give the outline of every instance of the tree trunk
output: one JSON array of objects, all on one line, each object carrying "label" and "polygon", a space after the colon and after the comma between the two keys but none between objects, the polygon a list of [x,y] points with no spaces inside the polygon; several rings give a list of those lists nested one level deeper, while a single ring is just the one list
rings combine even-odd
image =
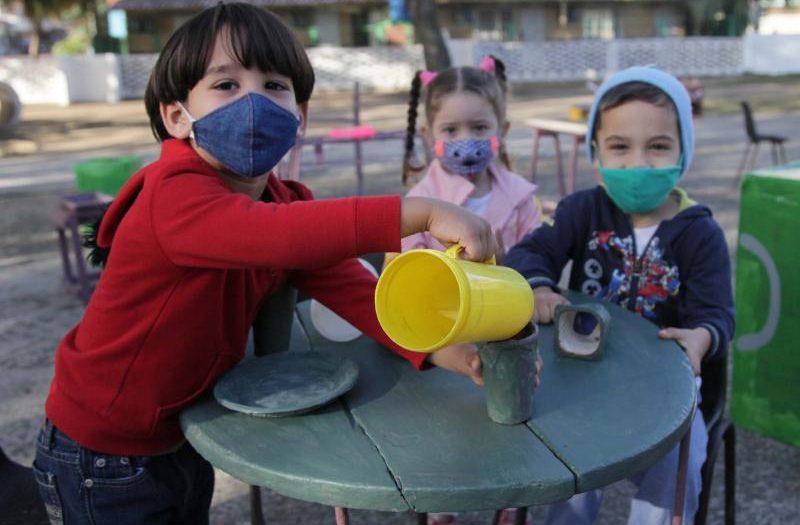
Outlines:
[{"label": "tree trunk", "polygon": [[688,29],[687,34],[694,36],[702,34],[702,26],[705,18],[706,2],[689,1],[686,3],[687,15],[687,22]]},{"label": "tree trunk", "polygon": [[34,18],[31,22],[32,26],[32,31],[28,47],[28,55],[34,57],[38,57],[39,55],[41,38],[42,30],[42,21]]},{"label": "tree trunk", "polygon": [[438,19],[435,0],[407,0],[409,11],[415,30],[416,40],[423,45],[426,69],[437,71],[449,68],[451,64],[449,53],[442,34]]}]

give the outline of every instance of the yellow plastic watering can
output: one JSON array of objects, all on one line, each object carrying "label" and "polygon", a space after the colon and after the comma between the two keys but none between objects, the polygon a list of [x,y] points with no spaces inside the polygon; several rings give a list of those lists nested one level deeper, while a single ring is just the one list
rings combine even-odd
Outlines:
[{"label": "yellow plastic watering can", "polygon": [[524,328],[531,318],[534,306],[534,298],[530,285],[521,274],[509,268],[495,265],[493,257],[489,264],[463,260],[457,256],[463,248],[455,244],[445,252],[429,249],[411,250],[396,257],[385,269],[378,281],[375,298],[377,316],[385,333],[400,346],[416,352],[433,352],[447,346],[463,342],[496,341],[511,338]]}]

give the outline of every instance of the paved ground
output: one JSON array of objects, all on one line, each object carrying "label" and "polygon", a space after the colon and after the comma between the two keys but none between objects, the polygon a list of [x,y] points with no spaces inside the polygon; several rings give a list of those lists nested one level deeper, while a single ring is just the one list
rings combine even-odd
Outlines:
[{"label": "paved ground", "polygon": [[[0,130],[0,371],[0,446],[15,460],[28,465],[32,458],[32,443],[42,416],[42,405],[52,373],[53,351],[62,334],[81,317],[82,303],[62,292],[54,233],[49,218],[59,195],[72,190],[72,166],[81,159],[135,152],[150,160],[157,154],[140,100],[115,104],[84,104],[63,108],[48,106],[25,107],[21,124],[13,130]],[[800,80],[734,79],[709,82],[707,92],[709,113],[697,121],[698,145],[694,168],[682,183],[696,199],[709,204],[725,230],[731,249],[735,246],[739,196],[733,178],[745,143],[742,122],[735,103],[743,97],[753,101],[762,131],[791,136],[787,151],[791,159],[800,159],[800,137],[796,133],[800,116]],[[740,429],[737,447],[737,510],[740,523],[774,524],[796,523],[800,512],[800,450]],[[518,172],[528,172],[531,138],[522,121],[533,116],[564,118],[571,103],[590,101],[581,86],[568,85],[519,88],[510,107],[513,129],[508,144]],[[344,165],[321,168],[314,165],[309,153],[302,177],[321,198],[355,192],[350,146],[340,146],[326,151],[327,160],[344,161]],[[366,193],[402,192],[399,174],[400,143],[367,145]],[[247,487],[220,472],[212,510],[212,524],[247,523]],[[329,509],[267,493],[265,507],[271,523],[331,523],[333,514]],[[384,130],[404,129],[405,95],[365,95],[362,120]],[[329,117],[348,118],[349,100],[344,94],[317,93],[312,106],[313,135],[334,126]],[[599,524],[623,523],[631,490],[624,482],[610,488]],[[557,199],[552,148],[547,144],[540,166],[540,194],[549,199]],[[351,515],[355,524],[412,524],[413,516],[356,511]],[[709,523],[722,523],[722,471],[718,464]],[[579,164],[579,188],[592,185],[592,173],[582,157]],[[490,523],[490,513],[468,513],[460,521],[468,525]],[[532,509],[534,523],[540,523],[545,509]],[[769,163],[768,153],[762,151],[760,165]]]}]

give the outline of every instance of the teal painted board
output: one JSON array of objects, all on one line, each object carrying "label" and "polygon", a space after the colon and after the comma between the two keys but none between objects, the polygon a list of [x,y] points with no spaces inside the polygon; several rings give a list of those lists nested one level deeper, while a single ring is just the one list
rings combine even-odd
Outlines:
[{"label": "teal painted board", "polygon": [[[583,491],[615,481],[649,465],[674,446],[687,427],[694,401],[694,381],[686,358],[675,344],[657,340],[654,327],[644,320],[610,305],[613,321],[606,352],[598,362],[554,357],[552,328],[543,329],[538,342],[547,363],[540,388],[534,395],[533,419],[528,425],[509,426],[492,423],[487,416],[484,391],[465,378],[439,369],[420,373],[399,357],[364,337],[346,344],[328,342],[312,331],[307,304],[298,306],[299,318],[309,332],[309,341],[314,350],[336,354],[357,361],[361,374],[354,388],[335,403],[301,416],[272,419],[258,418],[226,410],[209,397],[182,413],[181,420],[187,439],[211,463],[247,483],[266,486],[286,496],[330,505],[391,511],[486,510],[505,506],[544,503],[568,497],[577,489]],[[306,339],[297,336],[298,322],[290,340],[292,351],[305,351]]]},{"label": "teal painted board", "polygon": [[232,410],[255,416],[270,417],[282,417],[300,414],[311,411],[333,401],[353,386],[358,378],[358,367],[353,361],[329,353],[309,352],[284,352],[258,357],[246,358],[221,377],[214,386],[213,395],[220,404]]},{"label": "teal painted board", "polygon": [[796,270],[800,247],[797,234],[800,227],[800,161],[788,165],[759,170],[745,176],[741,191],[738,247],[736,251],[736,337],[733,347],[733,373],[731,389],[731,417],[736,425],[789,444],[800,446],[800,356],[797,340],[797,328],[800,322],[800,273]]},{"label": "teal painted board", "polygon": [[[554,351],[554,330],[552,325],[540,325],[539,349],[545,363],[540,386],[534,397],[533,418],[527,423],[576,474],[578,493],[594,489],[627,477],[649,466],[676,446],[689,426],[696,395],[694,377],[687,358],[677,344],[658,339],[656,325],[613,304],[606,304],[612,320],[604,353],[601,359],[592,361],[556,355]],[[570,295],[574,304],[595,301],[585,296]]]},{"label": "teal painted board", "polygon": [[338,401],[311,413],[300,416],[275,419],[250,416],[228,410],[209,398],[182,412],[181,421],[185,435],[197,451],[214,465],[237,479],[253,485],[265,486],[285,496],[328,505],[389,511],[405,511],[409,510],[376,448],[354,423]]},{"label": "teal painted board", "polygon": [[[364,435],[338,401],[310,414],[273,420],[241,414],[224,408],[210,397],[181,412],[181,423],[187,438],[198,451],[214,465],[240,480],[255,485],[266,486],[283,495],[324,504],[389,511],[405,511],[409,509],[373,444]],[[294,315],[289,352],[308,352],[310,346],[303,328]]]},{"label": "teal painted board", "polygon": [[319,338],[308,321],[308,306],[301,304],[298,308],[301,321],[310,330],[309,338],[315,350],[335,352],[358,362],[361,378],[354,388],[343,397],[355,420],[378,448],[409,504],[418,512],[485,510],[550,502],[573,495],[574,476],[525,425],[498,425],[488,418],[484,390],[464,377],[438,369],[421,372],[412,368],[407,362],[366,338],[343,344],[327,342]]}]

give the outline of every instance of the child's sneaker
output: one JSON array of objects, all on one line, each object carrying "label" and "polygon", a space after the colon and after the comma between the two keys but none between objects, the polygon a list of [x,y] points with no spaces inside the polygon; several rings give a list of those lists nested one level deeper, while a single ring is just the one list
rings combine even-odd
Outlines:
[{"label": "child's sneaker", "polygon": [[437,513],[433,514],[428,514],[428,525],[457,525],[457,515],[453,514],[443,513]]},{"label": "child's sneaker", "polygon": [[[513,508],[509,508],[501,511],[500,514],[500,518],[497,525],[514,525],[517,514],[517,509]],[[531,525],[530,517],[526,516],[525,525]]]}]

